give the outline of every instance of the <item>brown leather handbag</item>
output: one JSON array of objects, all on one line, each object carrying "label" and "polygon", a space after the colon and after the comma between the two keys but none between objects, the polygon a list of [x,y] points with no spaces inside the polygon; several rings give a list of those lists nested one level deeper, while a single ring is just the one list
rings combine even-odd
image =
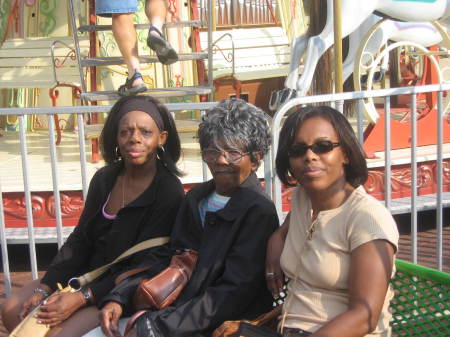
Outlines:
[{"label": "brown leather handbag", "polygon": [[[260,336],[280,336],[282,335],[276,332],[278,319],[281,314],[282,310],[282,305],[279,305],[269,312],[263,314],[251,321],[244,320],[234,321],[226,321],[214,331],[212,337],[233,337],[237,336],[241,337]],[[261,327],[261,331],[256,330],[252,332],[251,327]]]},{"label": "brown leather handbag", "polygon": [[189,280],[196,265],[198,256],[196,250],[186,250],[180,252],[172,257],[169,266],[157,275],[152,278],[142,280],[135,293],[133,300],[134,308],[138,310],[147,308],[162,309],[172,304],[179,295]]}]

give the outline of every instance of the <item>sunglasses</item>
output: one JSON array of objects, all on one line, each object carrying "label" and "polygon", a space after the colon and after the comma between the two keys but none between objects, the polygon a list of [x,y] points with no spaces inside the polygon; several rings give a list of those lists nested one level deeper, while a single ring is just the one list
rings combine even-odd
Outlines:
[{"label": "sunglasses", "polygon": [[288,152],[288,156],[294,158],[296,158],[304,156],[308,150],[309,149],[310,149],[316,154],[322,154],[327,153],[331,151],[336,147],[342,145],[338,142],[333,142],[326,140],[321,140],[323,141],[318,141],[309,146],[303,143],[293,145],[289,151]]},{"label": "sunglasses", "polygon": [[201,151],[202,157],[202,159],[207,163],[215,163],[221,155],[223,155],[227,162],[233,164],[238,162],[246,155],[250,153],[248,152],[242,153],[242,152],[235,150],[221,151],[214,149],[208,149]]}]

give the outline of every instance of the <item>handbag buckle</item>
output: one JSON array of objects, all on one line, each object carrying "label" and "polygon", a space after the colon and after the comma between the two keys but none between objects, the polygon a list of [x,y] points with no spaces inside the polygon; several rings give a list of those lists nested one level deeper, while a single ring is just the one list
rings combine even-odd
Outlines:
[{"label": "handbag buckle", "polygon": [[70,279],[69,278],[68,284],[71,288],[72,287],[74,292],[76,291],[80,291],[82,287],[80,281],[78,277],[74,277]]}]

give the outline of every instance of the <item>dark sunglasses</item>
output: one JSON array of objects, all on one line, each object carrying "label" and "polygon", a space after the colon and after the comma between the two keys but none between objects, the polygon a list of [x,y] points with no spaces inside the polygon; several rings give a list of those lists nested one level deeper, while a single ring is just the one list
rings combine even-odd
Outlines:
[{"label": "dark sunglasses", "polygon": [[309,146],[303,143],[301,144],[294,144],[288,152],[288,156],[291,157],[295,158],[304,156],[308,150],[309,149],[310,149],[316,154],[322,154],[327,153],[331,151],[336,147],[342,145],[338,142],[333,142],[326,140],[321,140],[323,141],[318,141]]}]

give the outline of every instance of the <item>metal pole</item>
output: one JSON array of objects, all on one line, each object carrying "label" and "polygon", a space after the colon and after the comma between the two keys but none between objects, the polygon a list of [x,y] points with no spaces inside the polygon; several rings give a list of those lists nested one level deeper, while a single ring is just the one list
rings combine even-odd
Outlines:
[{"label": "metal pole", "polygon": [[437,121],[437,173],[436,171],[437,178],[437,186],[436,215],[437,227],[436,231],[437,241],[436,247],[437,261],[437,268],[442,272],[443,264],[443,204],[442,206],[443,198],[443,130],[443,92],[439,90],[438,94],[437,111],[438,116]]},{"label": "metal pole", "polygon": [[[213,44],[212,46],[213,40],[213,32],[216,28],[215,4],[215,0],[208,0],[208,34],[207,32],[208,40],[208,86],[213,89]],[[209,101],[213,101],[213,93],[210,93],[208,96]]]},{"label": "metal pole", "polygon": [[52,175],[53,188],[54,202],[55,215],[56,223],[57,237],[58,249],[63,245],[62,222],[61,205],[59,185],[58,178],[58,171],[56,151],[55,140],[54,122],[53,115],[49,114],[48,117],[49,142],[51,159]]},{"label": "metal pole", "polygon": [[342,56],[342,20],[341,16],[342,10],[342,5],[341,0],[333,0],[333,9],[334,31],[334,54],[335,64],[334,66],[335,70],[335,92],[339,93],[343,92],[343,70],[342,65],[343,67]]},{"label": "metal pole", "polygon": [[0,239],[2,259],[3,274],[5,290],[6,295],[9,296],[12,290],[11,285],[11,281],[9,263],[6,234],[3,204],[1,181],[0,182]]},{"label": "metal pole", "polygon": [[390,119],[391,119],[390,114],[391,106],[390,95],[385,98],[385,157],[385,179],[384,183],[385,195],[385,204],[386,208],[390,210],[391,206],[391,127],[390,129],[391,124]]},{"label": "metal pole", "polygon": [[416,114],[417,106],[416,95],[414,92],[411,96],[411,110],[410,108],[411,116],[411,248],[412,262],[416,264],[417,262],[417,145],[417,121]]},{"label": "metal pole", "polygon": [[78,115],[77,113],[78,127],[78,136],[79,146],[80,160],[81,176],[82,182],[83,200],[85,201],[87,196],[88,188],[87,176],[86,159],[85,144],[84,123],[83,116],[80,112]]},{"label": "metal pole", "polygon": [[20,114],[19,119],[19,133],[21,148],[22,167],[23,173],[23,177],[24,191],[26,211],[28,234],[31,270],[33,279],[38,279],[37,265],[36,250],[34,233],[34,229],[32,207],[32,202],[29,181],[29,168],[28,161],[26,140],[24,120],[24,116]]}]

